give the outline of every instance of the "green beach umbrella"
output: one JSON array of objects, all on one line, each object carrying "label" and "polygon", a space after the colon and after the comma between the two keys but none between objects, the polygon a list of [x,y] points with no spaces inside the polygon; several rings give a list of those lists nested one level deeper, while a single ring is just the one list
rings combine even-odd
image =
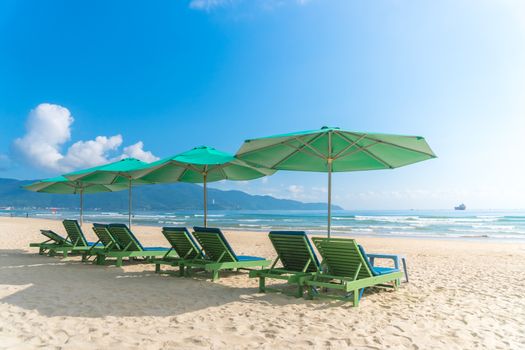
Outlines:
[{"label": "green beach umbrella", "polygon": [[331,182],[332,172],[343,172],[373,170],[390,169],[396,168],[436,157],[423,137],[345,131],[335,127],[322,127],[321,129],[284,134],[255,139],[246,140],[237,153],[236,157],[249,163],[271,169],[280,170],[323,172],[328,172],[328,237],[330,236],[331,224]]},{"label": "green beach umbrella", "polygon": [[147,169],[143,169],[132,172],[133,176],[148,182],[161,183],[178,182],[203,183],[204,201],[204,226],[207,226],[207,183],[222,180],[250,180],[274,174],[274,170],[265,169],[249,165],[229,154],[210,147],[202,146],[191,149],[186,152],[151,163]]},{"label": "green beach umbrella", "polygon": [[80,170],[63,175],[65,177],[72,181],[80,181],[86,183],[105,185],[110,185],[125,186],[128,190],[128,224],[131,228],[132,220],[132,186],[138,184],[144,184],[149,182],[142,180],[137,180],[130,175],[130,172],[136,170],[143,169],[149,164],[134,158],[127,158],[119,161],[86,169]]},{"label": "green beach umbrella", "polygon": [[28,185],[23,186],[24,189],[35,192],[58,194],[79,194],[80,198],[80,225],[83,225],[83,195],[85,194],[105,192],[111,192],[123,190],[127,188],[127,186],[117,185],[109,185],[91,184],[78,181],[71,181],[63,176],[59,176],[38,181]]}]

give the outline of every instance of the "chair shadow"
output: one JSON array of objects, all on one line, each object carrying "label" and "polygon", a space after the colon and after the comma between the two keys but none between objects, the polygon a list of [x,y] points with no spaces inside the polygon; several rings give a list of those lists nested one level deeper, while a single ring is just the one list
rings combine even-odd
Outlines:
[{"label": "chair shadow", "polygon": [[257,288],[233,287],[211,282],[203,277],[187,278],[155,273],[153,264],[144,265],[144,271],[125,272],[123,268],[112,266],[100,266],[80,261],[80,257],[62,258],[44,256],[22,250],[0,250],[0,292],[2,285],[9,285],[8,292],[0,294],[0,302],[10,304],[28,310],[35,310],[46,316],[100,317],[109,316],[174,316],[212,307],[216,307],[235,302],[246,303],[248,308],[253,303],[266,305],[273,304],[272,296],[257,293]]}]

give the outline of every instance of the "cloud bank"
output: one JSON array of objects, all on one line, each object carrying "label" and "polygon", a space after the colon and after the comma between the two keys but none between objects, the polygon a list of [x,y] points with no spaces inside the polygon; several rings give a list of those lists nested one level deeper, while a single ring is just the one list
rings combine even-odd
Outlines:
[{"label": "cloud bank", "polygon": [[119,134],[112,136],[98,136],[92,140],[74,142],[63,154],[62,149],[65,143],[71,140],[71,127],[75,120],[67,108],[54,104],[42,103],[29,113],[26,123],[26,131],[25,135],[14,140],[12,148],[17,157],[33,167],[52,172],[67,172],[82,168],[95,166],[127,157],[132,157],[149,162],[159,159],[150,152],[143,149],[144,145],[141,141],[124,148],[122,154],[111,157],[117,153],[123,142],[123,137]]}]

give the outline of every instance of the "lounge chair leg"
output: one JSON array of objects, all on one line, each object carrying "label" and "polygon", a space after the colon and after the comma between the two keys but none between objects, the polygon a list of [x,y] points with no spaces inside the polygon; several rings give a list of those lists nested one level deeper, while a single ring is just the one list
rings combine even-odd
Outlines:
[{"label": "lounge chair leg", "polygon": [[95,259],[97,265],[104,265],[105,261],[105,255],[99,254],[97,254],[96,259],[96,261]]},{"label": "lounge chair leg", "polygon": [[63,258],[67,258],[68,256],[68,252],[67,251],[63,251]]},{"label": "lounge chair leg", "polygon": [[265,285],[265,277],[259,277],[259,291],[260,293],[264,293],[266,292]]},{"label": "lounge chair leg", "polygon": [[297,292],[296,296],[297,298],[301,298],[304,294],[304,288],[302,284],[298,284]]},{"label": "lounge chair leg", "polygon": [[219,278],[219,271],[217,270],[213,270],[212,273],[212,281],[214,282],[218,280]]},{"label": "lounge chair leg", "polygon": [[45,251],[45,249],[43,248],[39,248],[39,255],[43,255]]},{"label": "lounge chair leg", "polygon": [[122,259],[123,261],[122,257],[117,257],[116,264],[117,267],[122,267],[123,262]]},{"label": "lounge chair leg", "polygon": [[354,290],[353,293],[353,307],[357,307],[359,305],[359,301],[360,297],[359,298],[360,292],[360,290]]},{"label": "lounge chair leg", "polygon": [[155,264],[155,273],[159,273],[161,272],[161,268],[160,264]]},{"label": "lounge chair leg", "polygon": [[179,277],[184,277],[185,273],[185,268],[183,264],[180,264],[179,267]]},{"label": "lounge chair leg", "polygon": [[405,276],[405,282],[408,283],[409,281],[407,269],[406,264],[406,260],[403,256],[402,260],[403,268]]}]

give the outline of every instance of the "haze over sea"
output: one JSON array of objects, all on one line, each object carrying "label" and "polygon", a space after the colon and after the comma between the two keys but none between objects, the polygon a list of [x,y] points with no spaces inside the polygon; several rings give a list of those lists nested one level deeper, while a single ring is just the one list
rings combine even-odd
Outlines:
[{"label": "haze over sea", "polygon": [[[355,211],[339,210],[333,212],[332,231],[334,235],[432,238],[450,238],[492,240],[525,240],[525,210],[468,210],[464,211],[444,210],[390,210],[386,211],[372,210]],[[208,226],[215,226],[230,230],[260,231],[265,232],[272,230],[304,230],[311,234],[324,234],[326,230],[326,211],[210,211],[208,217]],[[134,216],[133,224],[156,226],[185,226],[189,227],[202,225],[202,211],[153,212],[137,212]],[[61,220],[67,218],[77,218],[79,212],[59,209],[55,214],[49,210],[0,210],[0,216],[25,216],[27,212],[30,217],[47,218]],[[127,222],[127,212],[86,211],[85,222]]]}]

